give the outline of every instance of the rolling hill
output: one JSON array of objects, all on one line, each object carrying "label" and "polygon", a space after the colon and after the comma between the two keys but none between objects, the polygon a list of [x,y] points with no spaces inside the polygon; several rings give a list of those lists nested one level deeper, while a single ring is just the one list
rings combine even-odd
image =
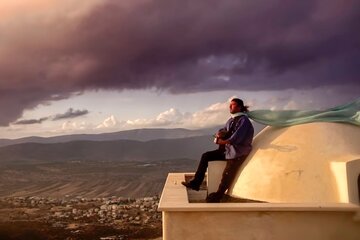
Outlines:
[{"label": "rolling hill", "polygon": [[[3,140],[4,146],[0,147],[0,197],[11,196],[40,196],[61,197],[65,195],[91,197],[106,197],[110,196],[139,197],[149,196],[160,194],[168,172],[194,172],[203,152],[218,148],[213,144],[213,139],[209,133],[215,132],[217,128],[204,130],[168,129],[143,129],[96,135],[72,135],[47,138],[34,137],[12,140]],[[258,132],[262,127],[255,124],[255,131]]]},{"label": "rolling hill", "polygon": [[213,144],[211,135],[196,137],[173,139],[165,139],[153,140],[144,142],[131,140],[101,141],[75,141],[63,143],[51,143],[47,144],[37,143],[25,143],[6,146],[0,148],[0,163],[18,163],[22,162],[25,163],[30,161],[34,162],[62,162],[77,161],[86,162],[95,161],[95,162],[138,161],[144,162],[149,161],[155,161],[168,159],[185,158],[195,159],[199,157],[201,153],[209,149],[215,149],[216,145]]}]

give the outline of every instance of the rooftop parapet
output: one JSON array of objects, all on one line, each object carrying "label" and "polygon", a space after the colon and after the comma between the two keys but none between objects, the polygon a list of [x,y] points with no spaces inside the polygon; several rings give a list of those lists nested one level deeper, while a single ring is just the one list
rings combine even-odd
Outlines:
[{"label": "rooftop parapet", "polygon": [[180,182],[193,173],[169,173],[159,204],[159,209],[162,213],[163,221],[163,239],[211,240],[225,239],[229,240],[248,239],[274,239],[278,240],[329,239],[360,240],[360,209],[359,204],[360,186],[360,128],[355,125],[336,123],[310,123],[284,128],[268,127],[255,138],[253,150],[242,166],[234,183],[227,193],[232,197],[263,202],[233,202],[207,203],[197,200],[206,198],[206,190],[204,196],[191,190],[187,190]]},{"label": "rooftop parapet", "polygon": [[192,190],[187,190],[181,183],[189,173],[169,173],[160,199],[158,211],[162,211],[163,221],[163,240],[170,240],[185,239],[189,240],[196,239],[212,240],[225,239],[229,240],[248,239],[269,239],[284,240],[293,239],[297,240],[310,239],[335,239],[356,240],[360,239],[360,210],[359,205],[348,203],[232,203],[211,203],[191,202],[193,195]]}]

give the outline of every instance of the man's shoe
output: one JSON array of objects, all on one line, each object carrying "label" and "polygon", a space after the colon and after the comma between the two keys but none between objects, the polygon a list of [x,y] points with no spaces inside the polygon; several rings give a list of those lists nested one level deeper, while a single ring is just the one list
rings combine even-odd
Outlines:
[{"label": "man's shoe", "polygon": [[207,196],[206,201],[208,203],[220,203],[221,197],[222,199],[222,194],[221,194],[217,192],[212,192],[214,193],[211,193]]},{"label": "man's shoe", "polygon": [[191,181],[189,182],[184,181],[180,183],[185,186],[187,188],[189,188],[193,190],[198,191],[200,190],[200,187],[196,185]]}]

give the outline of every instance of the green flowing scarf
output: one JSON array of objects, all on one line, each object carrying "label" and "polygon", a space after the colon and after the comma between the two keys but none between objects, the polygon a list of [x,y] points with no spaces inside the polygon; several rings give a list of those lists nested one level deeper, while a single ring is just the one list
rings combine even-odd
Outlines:
[{"label": "green flowing scarf", "polygon": [[353,102],[352,102],[332,108],[322,111],[309,111],[287,110],[282,111],[260,110],[256,110],[247,112],[246,115],[251,119],[255,121],[265,125],[276,126],[289,126],[313,122],[335,122],[348,123],[360,126],[360,98],[359,98]]}]

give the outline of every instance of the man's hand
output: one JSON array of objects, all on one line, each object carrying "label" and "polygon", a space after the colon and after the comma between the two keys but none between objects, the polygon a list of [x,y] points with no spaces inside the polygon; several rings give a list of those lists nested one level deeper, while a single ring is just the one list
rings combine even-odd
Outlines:
[{"label": "man's hand", "polygon": [[222,139],[226,138],[227,132],[226,130],[219,130],[216,134],[215,136],[220,139]]},{"label": "man's hand", "polygon": [[226,138],[227,132],[226,130],[220,130],[215,134],[216,140],[216,144],[223,145],[228,144],[229,142],[223,139]]},{"label": "man's hand", "polygon": [[217,144],[222,145],[229,144],[231,143],[227,140],[223,140],[220,138],[217,139]]}]

